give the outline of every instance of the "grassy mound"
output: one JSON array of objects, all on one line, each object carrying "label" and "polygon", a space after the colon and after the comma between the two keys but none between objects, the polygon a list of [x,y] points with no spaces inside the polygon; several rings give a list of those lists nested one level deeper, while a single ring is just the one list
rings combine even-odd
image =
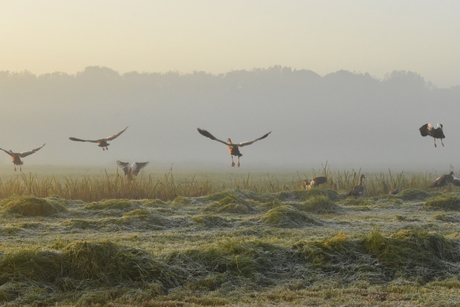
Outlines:
[{"label": "grassy mound", "polygon": [[390,268],[398,275],[406,277],[411,276],[421,277],[430,280],[438,276],[444,275],[450,270],[451,266],[449,262],[453,264],[460,260],[459,248],[459,244],[440,235],[418,230],[405,230],[391,234],[389,237],[385,237],[378,232],[378,229],[374,229],[363,241],[364,246],[367,252],[377,257],[378,261]]},{"label": "grassy mound", "polygon": [[321,225],[320,221],[307,215],[307,214],[298,210],[294,206],[283,205],[270,210],[262,216],[261,221],[266,224],[277,227],[287,227],[285,228],[295,227],[312,226]]},{"label": "grassy mound", "polygon": [[248,201],[237,195],[232,194],[223,198],[218,201],[216,201],[209,205],[204,208],[205,211],[209,211],[217,213],[245,214],[249,214],[256,213],[257,209],[250,205]]},{"label": "grassy mound", "polygon": [[228,189],[230,190],[226,190],[214,193],[203,197],[204,202],[205,201],[220,201],[225,198],[229,197],[233,197],[235,199],[242,201],[246,199],[251,199],[255,201],[266,202],[270,201],[273,198],[268,194],[262,194],[251,191]]},{"label": "grassy mound", "polygon": [[207,228],[224,227],[229,227],[233,224],[232,223],[228,221],[228,220],[216,215],[197,215],[199,216],[194,216],[192,219],[194,222]]},{"label": "grassy mound", "polygon": [[401,191],[398,196],[403,200],[407,201],[418,200],[424,200],[430,196],[429,192],[419,189],[405,189]]},{"label": "grassy mound", "polygon": [[125,199],[107,199],[109,200],[104,200],[90,203],[85,206],[85,209],[92,210],[115,210],[119,211],[126,212],[139,208],[139,206],[138,201],[134,201]]},{"label": "grassy mound", "polygon": [[309,190],[299,190],[276,193],[273,196],[281,200],[286,201],[305,201],[312,197],[319,196],[326,196],[332,200],[336,200],[340,198],[340,195],[336,192],[332,190],[328,190],[320,188],[313,188]]},{"label": "grassy mound", "polygon": [[282,274],[294,259],[291,252],[286,248],[256,240],[247,240],[227,239],[199,249],[192,249],[174,252],[169,255],[167,262],[172,265],[182,267],[186,266],[193,275],[190,284],[194,287],[213,289],[223,286],[222,284],[231,280],[238,281],[233,277],[241,277],[253,279],[263,283],[264,276],[268,276],[273,277]]},{"label": "grassy mound", "polygon": [[62,269],[63,275],[78,280],[93,280],[103,285],[109,286],[124,283],[133,283],[140,282],[145,283],[156,282],[167,288],[177,285],[184,276],[182,271],[176,268],[172,268],[156,260],[148,253],[142,250],[124,246],[120,246],[111,242],[78,242],[70,244],[62,250]]},{"label": "grassy mound", "polygon": [[365,277],[369,280],[393,280],[401,277],[418,279],[425,282],[440,277],[459,274],[460,270],[457,265],[460,260],[460,244],[458,240],[447,239],[440,235],[417,230],[406,230],[394,233],[387,237],[383,236],[376,227],[372,232],[360,239],[351,240],[346,234],[340,233],[333,238],[310,242],[297,242],[293,247],[312,265],[312,269],[322,272],[333,272],[338,276],[354,279]]},{"label": "grassy mound", "polygon": [[141,209],[135,209],[137,210],[130,211],[126,213],[119,219],[119,223],[126,225],[132,225],[141,224],[143,228],[154,229],[159,230],[157,229],[162,229],[166,227],[172,227],[174,223],[171,220],[160,215],[151,213],[149,210]]},{"label": "grassy mound", "polygon": [[340,207],[336,205],[335,204],[328,196],[319,195],[315,195],[308,199],[308,201],[299,206],[299,209],[304,210],[309,212],[320,213],[332,213],[337,212]]},{"label": "grassy mound", "polygon": [[49,216],[61,212],[67,211],[67,208],[63,204],[58,201],[51,200],[29,196],[12,196],[11,198],[5,199],[0,202],[0,212],[4,215],[36,216]]},{"label": "grassy mound", "polygon": [[460,197],[450,194],[442,194],[437,196],[431,197],[427,200],[423,207],[423,208],[427,209],[442,210],[456,210],[456,211],[460,210]]}]

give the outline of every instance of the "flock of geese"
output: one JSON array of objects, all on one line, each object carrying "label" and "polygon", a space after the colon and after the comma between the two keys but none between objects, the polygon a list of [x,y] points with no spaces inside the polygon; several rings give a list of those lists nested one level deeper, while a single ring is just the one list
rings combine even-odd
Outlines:
[{"label": "flock of geese", "polygon": [[[229,137],[226,142],[217,138],[205,129],[196,128],[201,135],[226,145],[232,161],[231,166],[233,167],[236,165],[240,168],[240,158],[242,155],[239,148],[252,144],[267,137],[271,132],[266,133],[262,136],[251,141],[247,141],[239,143],[233,143]],[[438,123],[435,128],[430,122],[419,128],[421,136],[431,136],[434,140],[434,146],[437,147],[436,143],[436,139],[440,139],[443,147],[444,145],[443,140],[445,136],[443,132],[443,125]],[[141,169],[145,167],[150,162],[135,162],[131,164],[128,162],[124,162],[117,160],[117,165],[122,168],[126,177],[131,180],[139,173]],[[14,152],[11,150],[0,149],[10,156],[14,166],[14,171],[16,171],[16,166],[19,166],[21,172],[23,163],[21,159],[30,155],[38,151],[46,145],[44,143],[42,146],[25,152]],[[107,137],[93,140],[89,140],[73,137],[68,138],[73,141],[96,143],[103,151],[108,150],[109,142],[120,136],[129,127],[127,127],[116,134]],[[435,179],[430,188],[444,187],[450,183],[456,186],[460,186],[460,178],[454,177],[452,172]],[[364,195],[365,189],[363,182],[365,175],[361,174],[357,185],[351,190],[345,193],[347,196],[356,197]],[[314,177],[310,182],[305,181],[302,188],[309,189],[318,186],[327,182],[327,177],[323,176]],[[390,194],[397,194],[399,191],[394,183]],[[234,155],[238,159],[237,164],[234,161]]]}]

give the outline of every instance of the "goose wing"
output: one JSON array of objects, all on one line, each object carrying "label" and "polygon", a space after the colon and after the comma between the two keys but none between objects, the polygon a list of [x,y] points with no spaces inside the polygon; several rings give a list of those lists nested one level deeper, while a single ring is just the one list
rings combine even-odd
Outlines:
[{"label": "goose wing", "polygon": [[209,132],[208,131],[203,129],[197,128],[198,132],[202,135],[211,139],[222,143],[228,146],[229,144],[230,146],[230,144],[215,137]]},{"label": "goose wing", "polygon": [[129,172],[129,164],[128,162],[124,162],[117,160],[116,162],[119,167],[121,167],[125,174],[126,176]]},{"label": "goose wing", "polygon": [[13,155],[11,152],[4,149],[0,148],[0,150],[4,151],[6,153],[11,156]]},{"label": "goose wing", "polygon": [[250,145],[259,140],[266,138],[271,132],[268,133],[264,135],[263,136],[251,141],[242,142],[238,144],[236,144],[237,146],[242,147],[248,145]]},{"label": "goose wing", "polygon": [[460,178],[454,176],[453,179],[452,184],[456,186],[460,186]]},{"label": "goose wing", "polygon": [[419,128],[420,134],[421,132],[421,136],[425,136],[429,135],[428,130],[429,130],[428,127],[429,124],[428,123]]},{"label": "goose wing", "polygon": [[107,140],[112,140],[116,138],[124,132],[128,127],[127,125],[127,127],[118,133],[114,135],[110,136],[104,139]]},{"label": "goose wing", "polygon": [[25,157],[34,153],[39,150],[44,146],[46,145],[44,144],[40,147],[36,148],[32,150],[19,153],[20,158],[21,157]]},{"label": "goose wing", "polygon": [[327,182],[327,177],[323,176],[318,176],[320,177],[315,177],[312,179],[312,183],[313,182],[318,185],[323,184]]},{"label": "goose wing", "polygon": [[85,140],[73,137],[69,137],[69,139],[73,141],[86,142],[98,143],[98,140]]},{"label": "goose wing", "polygon": [[140,171],[140,170],[146,166],[149,162],[148,161],[146,162],[135,162],[134,165],[133,170],[133,174],[137,176],[137,175]]}]

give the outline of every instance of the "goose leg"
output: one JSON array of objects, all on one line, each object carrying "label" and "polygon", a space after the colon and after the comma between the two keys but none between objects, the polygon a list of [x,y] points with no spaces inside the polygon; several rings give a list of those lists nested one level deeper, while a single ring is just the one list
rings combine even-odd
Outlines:
[{"label": "goose leg", "polygon": [[240,157],[238,155],[238,162],[237,166],[240,167]]},{"label": "goose leg", "polygon": [[235,162],[234,161],[233,156],[231,156],[232,161],[232,165],[230,166],[234,167],[235,166]]},{"label": "goose leg", "polygon": [[444,148],[443,140],[442,138],[441,141],[442,145]]},{"label": "goose leg", "polygon": [[436,143],[436,139],[434,137],[434,147],[437,147]]}]

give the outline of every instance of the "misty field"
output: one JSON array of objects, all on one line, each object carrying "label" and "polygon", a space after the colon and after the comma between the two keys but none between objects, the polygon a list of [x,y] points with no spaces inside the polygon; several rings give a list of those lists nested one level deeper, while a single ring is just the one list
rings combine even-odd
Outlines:
[{"label": "misty field", "polygon": [[[72,175],[18,174],[0,177],[0,304],[6,306],[132,306],[287,306],[298,305],[321,306],[458,306],[460,283],[460,188],[427,189],[437,174],[412,174],[384,172],[366,175],[367,195],[359,198],[347,198],[343,194],[356,184],[361,171],[331,171],[326,168],[313,173],[239,174],[175,174],[172,170],[164,174],[143,174],[134,181],[106,172]],[[329,179],[325,185],[309,190],[300,190],[303,179],[318,175],[327,175]],[[394,181],[402,192],[395,196],[387,194]]]}]

